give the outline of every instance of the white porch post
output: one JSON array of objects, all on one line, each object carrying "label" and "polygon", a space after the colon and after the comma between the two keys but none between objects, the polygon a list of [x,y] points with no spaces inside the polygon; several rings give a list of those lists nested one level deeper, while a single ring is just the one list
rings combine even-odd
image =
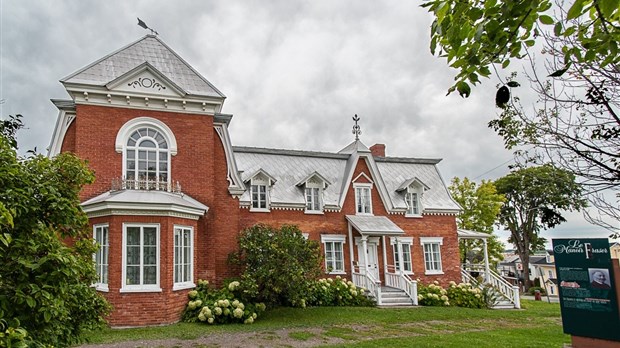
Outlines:
[{"label": "white porch post", "polygon": [[387,276],[388,270],[387,256],[386,249],[386,241],[385,236],[382,236],[382,247],[383,255],[384,275],[384,279],[385,281]]},{"label": "white porch post", "polygon": [[353,273],[355,272],[354,263],[354,252],[352,232],[352,228],[350,223],[348,223],[349,246],[350,252],[351,275],[351,278],[353,278]]},{"label": "white porch post", "polygon": [[[368,254],[367,247],[368,249],[367,238],[369,238],[365,235],[362,235],[361,240],[362,240],[363,256],[362,260],[363,262],[364,271],[364,275],[367,275],[368,273],[368,260],[367,252]],[[369,286],[366,287],[369,288]]]},{"label": "white porch post", "polygon": [[402,276],[404,273],[404,263],[402,250],[402,246],[401,239],[397,237],[396,236],[396,241],[398,257],[399,265],[399,274]]},{"label": "white porch post", "polygon": [[489,264],[488,253],[487,238],[483,239],[484,252],[485,268],[485,282],[489,283],[490,281],[490,271]]}]

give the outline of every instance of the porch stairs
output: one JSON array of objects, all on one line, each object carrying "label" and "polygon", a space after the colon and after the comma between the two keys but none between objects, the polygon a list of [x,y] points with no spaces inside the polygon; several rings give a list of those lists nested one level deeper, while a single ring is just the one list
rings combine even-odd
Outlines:
[{"label": "porch stairs", "polygon": [[470,283],[477,286],[482,289],[486,286],[490,286],[490,290],[494,299],[494,303],[491,309],[521,309],[520,303],[519,292],[519,288],[510,284],[494,271],[489,270],[489,279],[486,280],[486,283],[480,282],[475,278],[470,275],[470,271],[466,268],[462,267],[461,272],[463,282]]},{"label": "porch stairs", "polygon": [[382,303],[379,307],[407,306],[413,306],[414,304],[410,297],[409,297],[404,290],[399,289],[387,286],[381,286],[381,303]]}]

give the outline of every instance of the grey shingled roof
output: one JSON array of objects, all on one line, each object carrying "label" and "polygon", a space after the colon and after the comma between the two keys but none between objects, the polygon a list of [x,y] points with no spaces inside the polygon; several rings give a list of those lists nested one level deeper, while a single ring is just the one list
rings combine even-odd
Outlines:
[{"label": "grey shingled roof", "polygon": [[[313,172],[317,172],[331,183],[324,191],[324,203],[326,208],[337,207],[339,203],[340,194],[346,181],[344,176],[348,174],[347,161],[351,158],[351,154],[274,149],[239,147],[233,147],[234,154],[238,168],[244,181],[249,180],[254,173],[261,169],[267,172],[277,180],[271,190],[271,203],[276,204],[288,204],[303,205],[305,201],[302,187],[296,186],[299,182]],[[403,181],[416,177],[423,181],[430,189],[424,193],[422,203],[425,210],[446,211],[456,211],[461,208],[451,198],[435,165],[439,160],[404,158],[394,158],[392,163],[390,156],[376,161],[381,177],[384,181],[395,208],[406,208],[403,194],[396,191]],[[249,202],[251,198],[247,190],[241,197],[241,201]]]},{"label": "grey shingled roof", "polygon": [[129,72],[144,63],[148,63],[181,88],[187,93],[193,95],[225,98],[224,94],[202,76],[155,35],[147,35],[139,40],[124,47],[75,72],[60,81],[64,84],[79,84],[103,86]]}]

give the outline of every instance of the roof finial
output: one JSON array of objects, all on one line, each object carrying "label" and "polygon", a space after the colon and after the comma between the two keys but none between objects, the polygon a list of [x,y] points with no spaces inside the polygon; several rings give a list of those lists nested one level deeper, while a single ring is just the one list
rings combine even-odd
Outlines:
[{"label": "roof finial", "polygon": [[355,136],[355,140],[358,141],[359,139],[359,135],[361,135],[361,129],[359,125],[358,126],[358,122],[360,119],[356,113],[355,116],[352,118],[355,123],[354,127],[353,125],[353,130],[352,132]]},{"label": "roof finial", "polygon": [[150,30],[151,34],[155,35],[159,35],[158,34],[154,29],[148,27],[144,21],[143,22],[140,18],[136,18],[138,19],[138,25],[145,29],[146,29]]}]

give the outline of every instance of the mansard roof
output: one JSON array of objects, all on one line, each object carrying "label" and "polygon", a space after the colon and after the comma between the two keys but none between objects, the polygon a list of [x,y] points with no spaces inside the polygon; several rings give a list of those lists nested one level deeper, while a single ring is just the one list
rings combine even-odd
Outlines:
[{"label": "mansard roof", "polygon": [[[384,193],[379,192],[383,199],[390,202],[383,202],[389,212],[404,212],[407,208],[403,192],[397,192],[402,183],[412,178],[417,178],[428,187],[422,196],[424,211],[428,213],[457,213],[461,208],[450,196],[436,166],[439,160],[431,159],[388,157],[374,158],[361,142],[357,141],[337,153],[245,147],[233,147],[234,156],[243,181],[250,179],[252,175],[261,169],[273,176],[278,181],[271,187],[270,200],[273,207],[304,207],[305,198],[298,184],[317,172],[330,183],[324,190],[323,200],[326,210],[340,210],[355,168],[357,161],[365,159],[371,172],[372,179]],[[246,191],[240,198],[241,203],[250,203],[250,193]]]},{"label": "mansard roof", "polygon": [[105,86],[134,71],[147,67],[170,80],[171,84],[189,95],[224,98],[226,96],[221,92],[155,35],[147,35],[142,38],[98,60],[66,77],[60,80],[65,85],[71,84],[99,86]]}]

